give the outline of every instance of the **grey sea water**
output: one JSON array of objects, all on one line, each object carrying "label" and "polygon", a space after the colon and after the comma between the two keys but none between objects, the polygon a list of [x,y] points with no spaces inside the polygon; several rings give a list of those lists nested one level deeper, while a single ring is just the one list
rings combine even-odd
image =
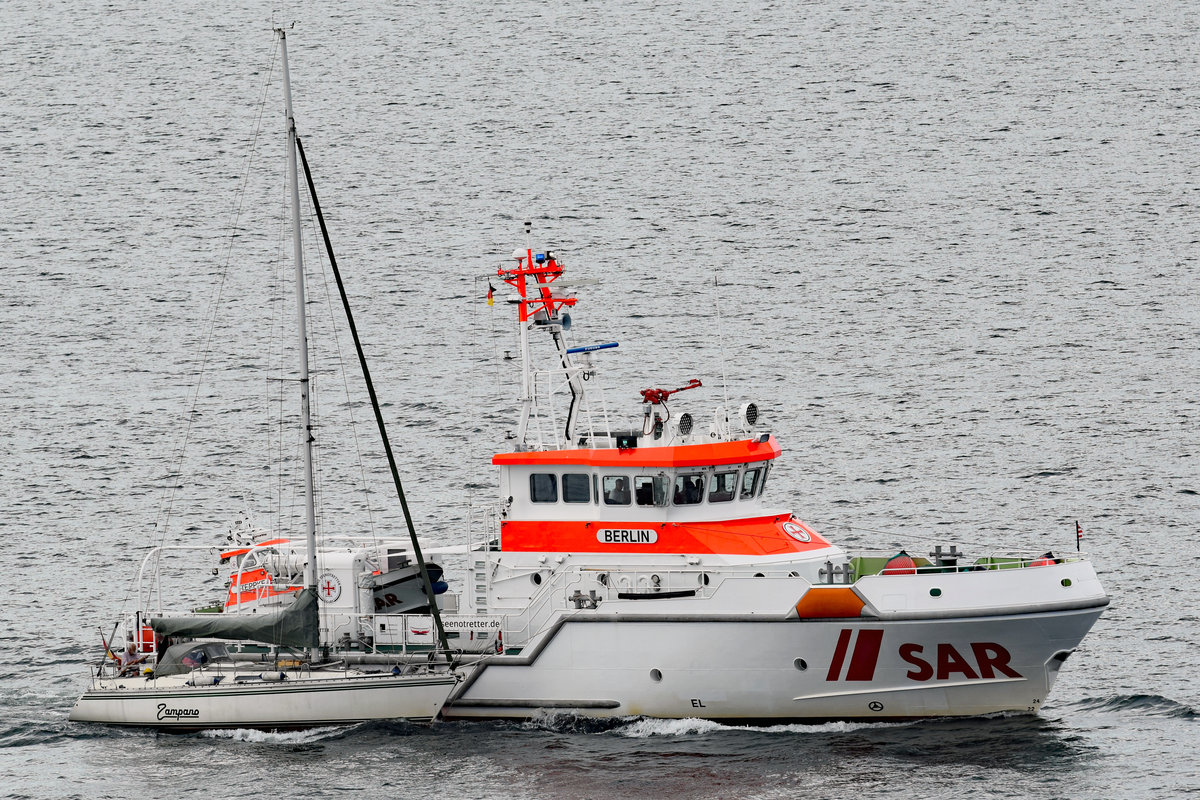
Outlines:
[{"label": "grey sea water", "polygon": [[[1162,2],[652,2],[322,4],[15,2],[0,21],[0,336],[0,525],[8,583],[0,639],[0,787],[17,798],[285,792],[297,797],[646,798],[920,797],[1155,798],[1200,795],[1197,570],[1200,332],[1197,298],[1200,13],[1190,4]],[[702,722],[542,720],[530,725],[369,726],[303,733],[168,737],[68,724],[100,635],[127,601],[144,549],[165,536],[213,546],[244,508],[266,521],[295,514],[293,485],[265,466],[294,457],[294,439],[275,424],[288,375],[264,373],[288,353],[274,343],[291,318],[286,284],[279,98],[271,23],[296,23],[289,39],[298,119],[400,455],[419,530],[432,545],[464,542],[468,501],[485,502],[513,409],[503,305],[484,306],[482,277],[524,240],[523,220],[584,279],[574,333],[580,343],[620,341],[601,361],[610,412],[635,413],[636,389],[705,381],[694,410],[753,398],[786,450],[767,490],[836,541],[852,546],[956,543],[968,551],[1072,549],[1076,519],[1114,602],[1065,669],[1040,717],[738,729]],[[317,323],[322,520],[327,530],[392,532],[398,523],[361,401],[347,399],[327,324]],[[178,588],[182,604],[220,595],[215,579]],[[313,310],[329,318],[328,287],[315,284]]]}]

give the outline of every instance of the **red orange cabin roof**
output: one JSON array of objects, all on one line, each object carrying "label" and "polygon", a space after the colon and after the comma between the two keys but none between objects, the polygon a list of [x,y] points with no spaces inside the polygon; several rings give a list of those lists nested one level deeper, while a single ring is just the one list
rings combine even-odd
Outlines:
[{"label": "red orange cabin roof", "polygon": [[767,441],[751,440],[659,447],[575,449],[500,453],[493,457],[493,465],[560,465],[616,467],[695,467],[737,464],[774,459],[782,453],[775,436],[768,436]]}]

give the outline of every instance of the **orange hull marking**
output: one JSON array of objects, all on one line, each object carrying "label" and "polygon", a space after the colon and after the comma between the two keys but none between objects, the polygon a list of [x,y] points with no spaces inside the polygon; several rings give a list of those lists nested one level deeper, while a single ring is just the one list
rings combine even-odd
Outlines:
[{"label": "orange hull marking", "polygon": [[765,444],[754,440],[660,447],[579,449],[499,453],[493,457],[493,465],[511,465],[584,467],[589,466],[637,468],[644,467],[698,467],[736,464],[775,459],[781,454],[781,447],[772,435]]},{"label": "orange hull marking", "polygon": [[[765,555],[808,551],[829,546],[827,541],[806,526],[811,541],[801,542],[784,532],[782,525],[787,522],[803,525],[789,516],[688,523],[641,523],[626,521],[542,521],[506,520],[501,523],[501,550],[512,552],[558,552]],[[648,531],[656,535],[654,543],[603,543],[597,538],[600,530],[619,531]]]},{"label": "orange hull marking", "polygon": [[864,601],[849,587],[811,587],[795,606],[800,619],[838,618],[859,617],[865,605]]},{"label": "orange hull marking", "polygon": [[231,608],[238,605],[264,601],[300,591],[299,587],[285,589],[282,591],[276,591],[272,589],[254,590],[236,594],[231,593],[225,604],[225,608]]},{"label": "orange hull marking", "polygon": [[[229,591],[224,607],[228,608],[241,604],[256,602],[299,591],[298,587],[277,591],[271,587],[268,573],[265,568],[260,567],[249,571],[231,575]],[[254,586],[246,591],[245,586]]]}]

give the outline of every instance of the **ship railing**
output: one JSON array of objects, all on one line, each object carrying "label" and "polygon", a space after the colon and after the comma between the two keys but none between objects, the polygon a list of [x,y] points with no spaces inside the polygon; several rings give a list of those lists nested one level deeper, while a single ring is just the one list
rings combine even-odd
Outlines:
[{"label": "ship railing", "polygon": [[545,582],[520,613],[509,616],[506,621],[504,632],[506,644],[523,645],[550,627],[553,620],[570,605],[566,598],[572,594],[572,589],[579,588],[584,584],[584,577],[576,568],[553,573],[549,581]]},{"label": "ship railing", "polygon": [[[694,565],[683,568],[638,567],[634,568],[576,567],[553,572],[523,610],[507,618],[504,631],[506,643],[524,644],[548,629],[560,615],[588,609],[601,609],[605,602],[616,600],[694,597],[701,599],[711,597],[726,579],[771,578],[802,579],[812,584],[850,584],[862,577],[879,573],[896,553],[879,551],[820,565],[808,564],[800,571],[797,564],[728,566],[717,568]],[[941,552],[938,563],[922,557],[914,557],[916,574],[1011,569],[1080,560],[1079,556],[1047,558],[1046,554],[997,552],[967,561],[958,553],[958,561],[950,550]]]},{"label": "ship railing", "polygon": [[[112,636],[102,630],[106,639],[104,643],[114,655],[131,641],[136,643],[139,654],[147,656],[147,663],[152,665],[157,655],[158,640],[150,626],[150,620],[164,614],[164,604],[177,605],[182,598],[195,597],[196,590],[211,591],[197,584],[195,577],[199,574],[210,575],[202,584],[214,580],[210,565],[220,549],[203,545],[159,545],[147,551],[140,564],[134,586],[132,611],[122,614]],[[106,665],[96,672],[96,678],[111,672],[111,665]]]},{"label": "ship railing", "polygon": [[[820,572],[820,583],[851,583],[860,578],[886,572],[890,574],[913,574],[989,571],[1024,568],[1087,560],[1086,554],[1077,552],[1058,555],[1050,551],[1022,551],[994,550],[982,555],[968,554],[953,546],[946,547],[939,545],[925,555],[892,550],[856,551],[849,553],[837,563],[827,562]],[[903,561],[903,556],[908,556],[913,564]],[[892,561],[899,558],[901,563]]]},{"label": "ship railing", "polygon": [[501,505],[498,501],[478,504],[473,502],[469,505],[468,510],[467,528],[468,532],[468,547],[471,552],[485,551],[499,548],[500,540],[500,521]]},{"label": "ship railing", "polygon": [[467,530],[468,534],[468,562],[465,574],[469,582],[463,588],[463,595],[470,598],[470,607],[476,609],[486,609],[490,594],[491,580],[490,562],[487,552],[500,549],[500,527],[501,505],[498,501],[477,505],[473,503],[468,508]]},{"label": "ship railing", "polygon": [[[594,370],[585,370],[582,366],[575,365],[569,368],[539,369],[532,372],[533,401],[529,412],[530,416],[526,434],[526,444],[535,449],[560,449],[574,447],[574,442],[565,440],[562,435],[568,410],[560,413],[556,403],[556,397],[569,395],[570,378],[574,375],[584,376],[594,374]],[[574,441],[586,438],[590,443],[596,441],[597,431],[603,431],[606,436],[611,429],[609,417],[603,394],[597,387],[583,393],[575,400],[578,404]]]},{"label": "ship railing", "polygon": [[[417,655],[426,655],[439,649],[432,616],[418,613],[360,613],[345,611],[323,611],[321,617],[321,641],[328,644],[332,658],[344,655],[367,655],[377,658],[379,662],[398,661]],[[451,649],[467,652],[484,652],[493,648],[497,633],[501,630],[502,620],[499,616],[466,614],[460,616],[458,606],[444,606],[440,609]]]},{"label": "ship railing", "polygon": [[[186,597],[199,588],[194,577],[198,574],[210,574],[210,579],[217,574],[212,571],[212,563],[220,552],[219,548],[201,545],[171,545],[167,546],[157,546],[148,551],[141,564],[135,585],[135,608],[148,612],[163,613],[165,597],[168,605],[177,606],[181,597]],[[174,567],[169,574],[167,569],[176,559],[187,562]],[[201,554],[207,555],[207,559],[187,558]]]}]

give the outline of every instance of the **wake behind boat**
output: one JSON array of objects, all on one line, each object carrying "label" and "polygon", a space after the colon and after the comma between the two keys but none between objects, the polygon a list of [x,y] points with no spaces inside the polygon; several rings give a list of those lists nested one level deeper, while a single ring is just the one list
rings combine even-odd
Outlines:
[{"label": "wake behind boat", "polygon": [[[142,658],[118,659],[104,645],[108,657],[94,673],[89,687],[70,712],[70,720],[181,731],[228,728],[288,729],[376,720],[428,721],[436,717],[448,695],[461,678],[436,648],[422,662],[369,670],[349,667],[338,661],[317,664],[321,621],[318,609],[318,555],[315,511],[305,275],[301,244],[298,155],[303,156],[293,118],[285,32],[277,30],[283,66],[289,184],[295,260],[300,401],[306,512],[305,546],[293,569],[268,581],[279,608],[265,614],[165,614],[149,608],[141,609],[124,625],[127,642],[141,644]],[[411,543],[415,566],[409,570],[423,583],[423,599],[435,596],[414,534]],[[223,641],[254,642],[259,663],[233,658]],[[377,415],[378,406],[364,361],[363,370]],[[146,559],[157,563],[163,551],[158,547]],[[421,605],[429,606],[437,622],[437,605],[425,599]],[[347,304],[346,311],[357,345],[357,333]],[[392,457],[382,422],[379,418],[386,451]],[[314,207],[318,202],[309,177],[309,186]],[[407,516],[407,509],[397,477],[397,488]],[[141,659],[153,658],[142,673]]]}]

